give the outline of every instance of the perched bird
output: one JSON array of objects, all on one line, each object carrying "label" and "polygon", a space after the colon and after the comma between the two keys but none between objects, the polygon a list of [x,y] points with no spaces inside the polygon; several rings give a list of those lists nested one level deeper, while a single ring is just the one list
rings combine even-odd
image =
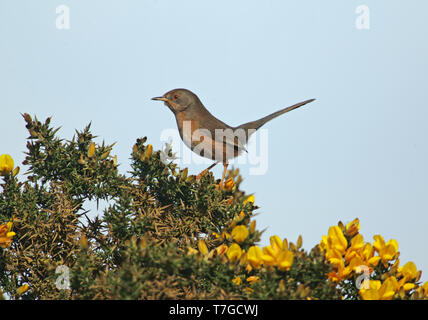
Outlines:
[{"label": "perched bird", "polygon": [[213,164],[199,174],[197,178],[198,180],[207,172],[217,164],[222,162],[224,166],[220,187],[222,188],[228,165],[228,160],[237,156],[243,152],[246,152],[245,146],[250,136],[259,128],[269,121],[283,114],[316,100],[312,99],[301,102],[280,110],[258,120],[249,122],[235,127],[231,127],[215,117],[206,109],[196,94],[186,89],[175,89],[166,93],[162,96],[152,98],[152,100],[163,101],[168,108],[174,113],[181,138],[190,149],[201,156],[214,160]]}]

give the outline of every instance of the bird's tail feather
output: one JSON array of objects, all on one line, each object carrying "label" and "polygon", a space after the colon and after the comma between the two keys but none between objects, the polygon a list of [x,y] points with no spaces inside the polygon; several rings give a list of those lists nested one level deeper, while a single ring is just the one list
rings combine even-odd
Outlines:
[{"label": "bird's tail feather", "polygon": [[283,114],[293,110],[311,102],[312,102],[316,99],[311,99],[304,101],[285,108],[273,113],[258,120],[257,120],[243,124],[233,129],[243,129],[247,130],[252,129],[256,130],[258,129],[266,123],[271,120]]}]

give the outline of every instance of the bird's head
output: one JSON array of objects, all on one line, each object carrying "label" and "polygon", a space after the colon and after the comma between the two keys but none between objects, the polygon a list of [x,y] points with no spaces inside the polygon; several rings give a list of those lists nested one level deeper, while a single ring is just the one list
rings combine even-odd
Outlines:
[{"label": "bird's head", "polygon": [[169,91],[160,97],[155,97],[151,100],[162,101],[171,109],[171,111],[175,113],[183,111],[193,104],[200,102],[199,98],[192,92],[186,89],[176,89]]}]

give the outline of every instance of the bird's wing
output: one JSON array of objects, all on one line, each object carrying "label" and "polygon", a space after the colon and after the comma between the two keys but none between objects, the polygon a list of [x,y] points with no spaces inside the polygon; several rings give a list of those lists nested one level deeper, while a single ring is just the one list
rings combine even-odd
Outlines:
[{"label": "bird's wing", "polygon": [[218,142],[223,142],[228,146],[239,152],[243,151],[247,151],[245,145],[247,138],[242,134],[247,133],[243,130],[237,130],[231,127],[215,117],[206,110],[203,111],[207,113],[205,117],[200,117],[199,123],[201,128],[212,128],[209,129],[212,139]]},{"label": "bird's wing", "polygon": [[240,152],[244,151],[247,152],[245,145],[246,140],[247,142],[246,132],[243,130],[236,130],[233,128],[228,128],[224,130],[223,129],[223,134],[218,134],[215,136],[215,140],[217,141],[226,143],[226,145],[233,148],[237,151]]}]

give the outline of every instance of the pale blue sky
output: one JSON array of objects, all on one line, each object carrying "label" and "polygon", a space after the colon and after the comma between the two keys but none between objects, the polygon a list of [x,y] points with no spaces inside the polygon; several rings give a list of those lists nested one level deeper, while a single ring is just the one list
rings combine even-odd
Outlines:
[{"label": "pale blue sky", "polygon": [[[428,2],[421,0],[406,1],[388,0],[220,1],[172,1],[160,0],[134,1],[0,0],[0,153],[10,153],[17,163],[23,161],[27,134],[20,112],[35,114],[41,119],[53,115],[53,125],[62,127],[59,135],[68,138],[92,120],[93,132],[110,143],[117,141],[115,148],[123,172],[129,169],[129,155],[136,138],[146,135],[157,150],[162,147],[160,136],[163,130],[176,127],[174,117],[166,107],[149,99],[174,88],[185,87],[195,92],[214,115],[232,125],[254,120],[278,109],[309,98],[317,98],[316,102],[272,121],[264,127],[269,130],[269,168],[266,174],[259,176],[248,175],[249,165],[240,165],[244,178],[243,189],[255,195],[260,214],[257,218],[258,228],[267,228],[262,244],[273,234],[295,241],[302,233],[305,249],[311,249],[332,224],[360,217],[362,235],[371,242],[374,234],[382,234],[386,241],[394,237],[399,242],[402,264],[412,259],[423,272],[423,279],[428,280],[427,230],[428,220],[428,111],[427,60]],[[58,30],[55,25],[56,7],[63,4],[70,7],[70,30]],[[356,6],[366,4],[370,10],[370,30],[356,30]],[[189,172],[197,174],[205,165],[190,165]],[[222,167],[218,166],[213,172],[220,177]]]}]

